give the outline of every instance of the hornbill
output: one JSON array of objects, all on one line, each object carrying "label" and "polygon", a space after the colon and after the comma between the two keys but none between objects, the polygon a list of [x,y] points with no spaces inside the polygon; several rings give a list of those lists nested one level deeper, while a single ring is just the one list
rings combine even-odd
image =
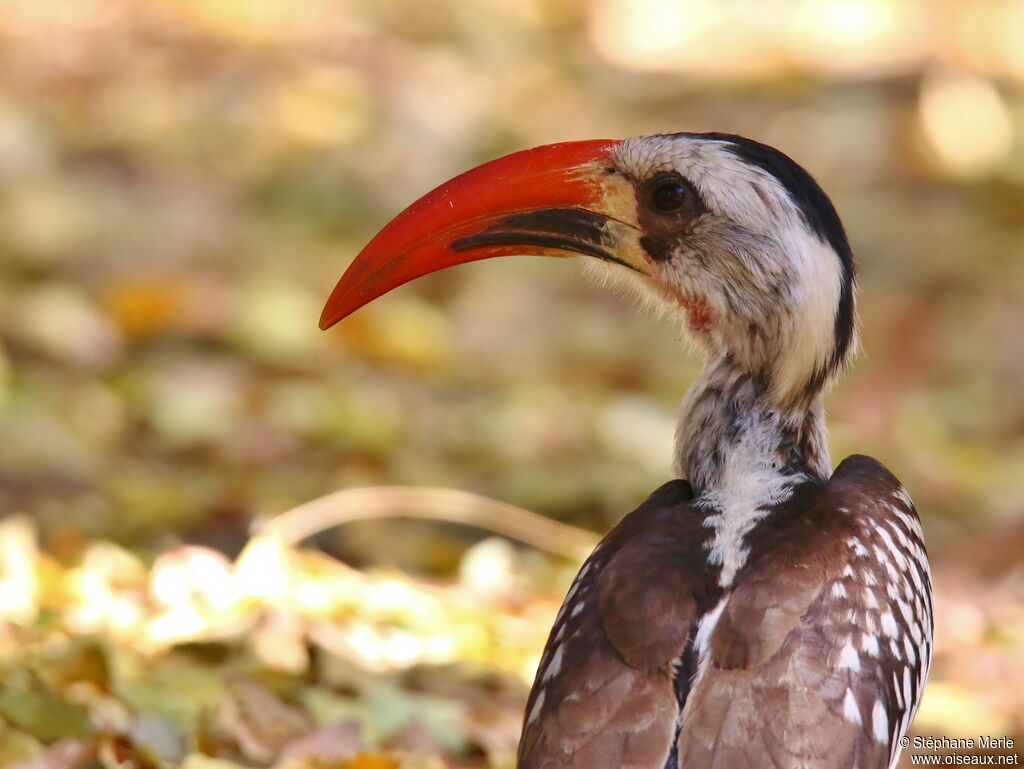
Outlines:
[{"label": "hornbill", "polygon": [[320,324],[325,329],[374,298],[414,278],[452,265],[502,255],[586,256],[683,320],[708,361],[683,401],[675,442],[675,475],[608,533],[579,570],[552,628],[526,708],[519,757],[520,769],[601,767],[723,769],[872,769],[894,767],[928,675],[933,633],[930,572],[919,517],[904,487],[883,465],[865,456],[853,455],[831,470],[822,397],[856,346],[854,258],[841,222],[827,195],[803,168],[777,149],[736,135],[677,133],[622,140],[581,141],[543,146],[501,157],[448,181],[401,212],[357,256],[327,301]]}]

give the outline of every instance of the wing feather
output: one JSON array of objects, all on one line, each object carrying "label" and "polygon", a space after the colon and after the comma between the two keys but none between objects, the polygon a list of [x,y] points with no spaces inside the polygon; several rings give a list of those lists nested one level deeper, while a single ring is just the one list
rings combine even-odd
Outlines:
[{"label": "wing feather", "polygon": [[795,497],[754,548],[726,603],[684,709],[678,745],[681,768],[718,769],[740,766],[815,769],[886,769],[898,760],[898,739],[905,734],[920,699],[931,651],[930,580],[918,516],[901,485],[882,465],[866,457],[852,457],[842,463],[826,486]]},{"label": "wing feather", "polygon": [[564,769],[661,769],[673,743],[679,711],[672,668],[688,643],[698,612],[714,588],[703,572],[702,543],[707,533],[689,503],[693,495],[687,483],[678,480],[662,487],[610,532],[580,570],[551,632],[527,706],[518,764],[521,769],[559,768]]}]

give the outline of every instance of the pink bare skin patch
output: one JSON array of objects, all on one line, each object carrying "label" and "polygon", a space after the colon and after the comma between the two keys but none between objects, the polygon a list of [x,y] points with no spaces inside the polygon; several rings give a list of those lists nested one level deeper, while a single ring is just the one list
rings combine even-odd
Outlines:
[{"label": "pink bare skin patch", "polygon": [[706,333],[710,331],[713,324],[713,320],[710,308],[706,302],[701,298],[685,294],[677,290],[670,291],[677,302],[687,313],[691,331],[698,333]]}]

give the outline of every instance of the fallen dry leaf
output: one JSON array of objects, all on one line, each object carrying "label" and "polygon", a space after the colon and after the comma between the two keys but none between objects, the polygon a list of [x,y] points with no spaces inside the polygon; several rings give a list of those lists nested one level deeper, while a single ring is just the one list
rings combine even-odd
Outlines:
[{"label": "fallen dry leaf", "polygon": [[216,718],[217,726],[236,742],[245,757],[259,763],[272,763],[287,745],[311,732],[314,725],[311,718],[302,710],[284,702],[268,688],[253,680],[242,676],[231,676],[227,682],[227,690]]},{"label": "fallen dry leaf", "polygon": [[324,763],[340,763],[357,754],[362,746],[360,725],[354,721],[345,721],[319,728],[287,744],[280,752],[280,760],[283,762],[312,759]]}]

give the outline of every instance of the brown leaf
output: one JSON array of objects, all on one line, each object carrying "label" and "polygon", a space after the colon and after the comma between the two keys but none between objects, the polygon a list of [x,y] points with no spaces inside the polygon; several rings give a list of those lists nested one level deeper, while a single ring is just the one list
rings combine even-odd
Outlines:
[{"label": "brown leaf", "polygon": [[391,750],[416,753],[433,754],[441,753],[442,749],[435,738],[428,724],[424,722],[422,718],[414,716],[406,725],[387,739],[385,747]]},{"label": "brown leaf", "polygon": [[484,705],[473,709],[467,714],[465,728],[467,738],[474,744],[478,746],[492,759],[497,759],[515,755],[519,740],[522,726],[522,715],[519,709],[507,707],[495,707]]},{"label": "brown leaf", "polygon": [[280,753],[279,761],[311,759],[324,763],[339,762],[348,759],[357,754],[362,746],[359,722],[349,720],[319,728],[302,737],[287,744]]},{"label": "brown leaf", "polygon": [[280,754],[284,747],[309,733],[313,728],[313,722],[305,712],[284,702],[267,687],[243,676],[234,676],[227,681],[227,693],[217,713],[217,725],[235,741],[246,758],[262,763],[271,763]]}]

